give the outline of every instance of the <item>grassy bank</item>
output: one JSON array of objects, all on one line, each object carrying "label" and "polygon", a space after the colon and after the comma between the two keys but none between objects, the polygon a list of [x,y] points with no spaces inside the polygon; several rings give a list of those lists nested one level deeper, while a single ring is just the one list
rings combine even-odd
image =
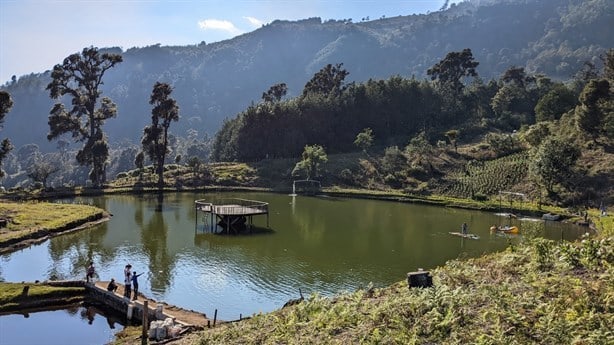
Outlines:
[{"label": "grassy bank", "polygon": [[[82,301],[85,291],[83,287],[67,287],[51,286],[43,284],[19,283],[14,283],[0,282],[0,313],[5,312],[21,311],[34,308],[41,308],[74,304]],[[23,293],[26,286],[28,287],[27,295]]]},{"label": "grassy bank", "polygon": [[6,202],[0,202],[0,218],[6,220],[6,226],[0,229],[0,249],[6,250],[10,247],[24,241],[43,239],[49,236],[73,229],[91,221],[99,220],[106,216],[105,211],[96,207],[87,205],[65,204],[29,201],[27,202]]},{"label": "grassy bank", "polygon": [[409,289],[405,280],[382,289],[368,288],[330,298],[313,295],[299,305],[266,314],[256,315],[251,319],[205,331],[182,340],[182,344],[452,344],[614,344],[614,266],[614,237],[601,239],[587,239],[578,243],[563,243],[534,238],[503,252],[468,260],[454,260],[432,271],[434,287],[426,289]]}]

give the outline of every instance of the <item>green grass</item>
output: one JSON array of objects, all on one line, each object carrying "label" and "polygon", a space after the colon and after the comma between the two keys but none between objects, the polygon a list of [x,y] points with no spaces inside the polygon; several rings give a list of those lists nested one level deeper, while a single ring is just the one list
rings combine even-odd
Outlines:
[{"label": "green grass", "polygon": [[605,236],[614,236],[614,216],[610,214],[611,215],[605,216],[600,216],[598,210],[593,210],[588,212],[595,226],[600,233]]},{"label": "green grass", "polygon": [[41,284],[8,283],[4,282],[0,282],[0,311],[13,308],[23,301],[22,293],[24,286],[28,285],[29,289],[27,297],[28,300],[37,300],[61,298],[66,298],[70,299],[72,297],[64,297],[67,296],[73,296],[76,300],[80,300],[82,297],[84,289],[82,288],[70,287],[54,287]]},{"label": "green grass", "polygon": [[66,229],[68,227],[75,226],[88,220],[92,220],[103,216],[104,210],[88,205],[64,204],[56,203],[27,201],[19,203],[11,202],[0,202],[0,217],[8,219],[7,227],[0,229],[0,244],[12,239],[25,237],[41,231],[53,232]]}]

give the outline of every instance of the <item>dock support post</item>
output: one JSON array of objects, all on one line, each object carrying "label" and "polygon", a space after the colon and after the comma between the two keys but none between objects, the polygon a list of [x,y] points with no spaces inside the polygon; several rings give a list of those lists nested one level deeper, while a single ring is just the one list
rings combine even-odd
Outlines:
[{"label": "dock support post", "polygon": [[147,345],[148,333],[147,334],[148,324],[148,314],[149,310],[148,305],[148,301],[146,298],[143,303],[143,308],[142,327],[141,344],[143,345]]}]

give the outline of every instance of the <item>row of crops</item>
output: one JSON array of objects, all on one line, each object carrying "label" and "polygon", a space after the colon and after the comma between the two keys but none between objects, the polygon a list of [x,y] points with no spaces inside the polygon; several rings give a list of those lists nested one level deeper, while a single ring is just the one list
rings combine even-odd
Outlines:
[{"label": "row of crops", "polygon": [[519,183],[527,177],[528,171],[529,156],[525,151],[490,161],[471,161],[465,165],[463,169],[449,175],[449,183],[445,193],[449,195],[468,198],[477,195],[482,195],[486,196],[496,194],[501,190],[507,190]]}]

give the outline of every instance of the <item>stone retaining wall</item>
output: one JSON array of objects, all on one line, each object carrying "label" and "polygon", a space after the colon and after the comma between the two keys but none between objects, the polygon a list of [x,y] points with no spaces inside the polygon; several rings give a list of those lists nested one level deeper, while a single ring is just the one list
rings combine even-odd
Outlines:
[{"label": "stone retaining wall", "polygon": [[[90,283],[85,283],[86,296],[101,304],[125,315],[129,321],[140,323],[142,322],[145,307],[142,301],[133,301],[114,292],[108,291]],[[167,318],[175,319],[175,317],[164,312],[162,304],[150,303],[147,308],[148,318],[149,321],[160,320],[164,320]],[[178,323],[182,323],[180,320],[174,320]]]}]

